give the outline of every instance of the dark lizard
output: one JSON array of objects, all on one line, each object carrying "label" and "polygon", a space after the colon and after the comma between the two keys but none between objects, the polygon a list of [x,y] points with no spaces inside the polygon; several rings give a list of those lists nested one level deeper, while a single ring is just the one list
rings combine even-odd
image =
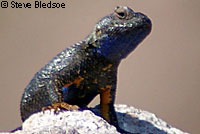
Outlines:
[{"label": "dark lizard", "polygon": [[119,63],[123,59],[136,48],[139,43],[151,32],[151,22],[149,18],[142,13],[136,12],[127,7],[119,6],[115,8],[114,12],[109,15],[102,18],[95,26],[93,31],[82,41],[64,50],[55,57],[38,72],[35,75],[26,88],[23,94],[20,107],[22,121],[24,121],[32,114],[40,111],[44,108],[76,109],[75,105],[81,108],[86,107],[96,95],[100,94],[100,111],[103,118],[116,127],[118,131],[124,132],[126,131],[121,130],[118,124],[114,107],[117,79],[117,71]]}]

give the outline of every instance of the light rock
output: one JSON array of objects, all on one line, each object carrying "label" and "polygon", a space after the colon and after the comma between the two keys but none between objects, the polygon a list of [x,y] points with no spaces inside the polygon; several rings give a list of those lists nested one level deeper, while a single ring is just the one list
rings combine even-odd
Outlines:
[{"label": "light rock", "polygon": [[[103,119],[101,117],[97,116],[93,113],[94,111],[98,116],[99,112],[98,108],[92,108],[92,113],[90,110],[76,111],[61,111],[55,114],[53,110],[49,111],[41,112],[35,114],[31,116],[22,124],[22,130],[15,131],[15,132],[11,134],[119,134],[116,130],[116,128],[108,123]],[[180,130],[169,125],[165,122],[157,117],[153,114],[130,106],[124,105],[114,105],[117,112],[117,115],[120,127],[125,130],[132,133],[147,134],[189,134]],[[0,133],[1,134],[9,134],[11,133]]]}]

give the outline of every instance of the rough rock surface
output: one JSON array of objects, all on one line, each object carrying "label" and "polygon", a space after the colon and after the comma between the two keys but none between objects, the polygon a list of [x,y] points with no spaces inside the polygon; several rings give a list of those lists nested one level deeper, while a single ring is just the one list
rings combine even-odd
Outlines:
[{"label": "rough rock surface", "polygon": [[[95,114],[99,115],[99,111],[97,107],[92,109],[93,113],[89,110],[77,111],[66,111],[58,112],[56,115],[53,110],[37,113],[33,115],[22,124],[22,130],[15,131],[15,132],[11,134],[119,134],[114,126],[109,125],[105,120],[100,117],[95,115]],[[146,134],[188,134],[184,132],[171,126],[151,113],[125,105],[115,105],[116,110],[118,119],[121,127],[125,130],[133,133]],[[7,132],[3,134],[8,134]]]}]

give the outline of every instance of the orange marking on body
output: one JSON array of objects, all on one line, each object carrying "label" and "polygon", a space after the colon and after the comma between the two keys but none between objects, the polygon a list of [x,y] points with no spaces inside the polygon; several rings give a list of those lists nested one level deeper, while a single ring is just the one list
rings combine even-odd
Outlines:
[{"label": "orange marking on body", "polygon": [[111,85],[106,85],[106,87],[105,88],[101,88],[102,91],[111,90],[112,85],[111,87]]},{"label": "orange marking on body", "polygon": [[105,71],[111,68],[112,66],[112,64],[110,64],[102,69],[104,70],[102,71]]},{"label": "orange marking on body", "polygon": [[109,113],[110,109],[109,108],[109,104],[112,100],[111,93],[111,85],[107,85],[105,88],[101,88],[102,91],[100,95],[100,109],[101,113],[105,120],[108,120],[106,121],[110,122]]},{"label": "orange marking on body", "polygon": [[83,82],[84,78],[80,76],[79,77],[75,79],[73,83],[76,84],[76,87],[80,87],[79,86],[82,80]]},{"label": "orange marking on body", "polygon": [[79,86],[82,80],[83,82],[84,78],[80,76],[78,77],[74,80],[74,81],[64,85],[63,87],[68,87],[72,85],[73,84],[75,84],[77,88],[78,86],[79,88]]},{"label": "orange marking on body", "polygon": [[72,82],[69,83],[64,85],[63,87],[68,87],[72,85],[74,83]]}]

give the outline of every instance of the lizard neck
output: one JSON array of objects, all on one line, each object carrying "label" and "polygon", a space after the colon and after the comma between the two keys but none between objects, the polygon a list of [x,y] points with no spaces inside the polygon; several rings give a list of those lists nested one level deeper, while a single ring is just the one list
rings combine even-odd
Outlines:
[{"label": "lizard neck", "polygon": [[[103,56],[107,59],[108,59],[117,63],[120,63],[120,61],[128,56],[137,46],[143,39],[143,38],[135,36],[130,35],[130,33],[127,33],[127,36],[120,37],[120,34],[119,37],[114,37],[106,35],[102,38],[99,39],[95,36],[91,36],[86,40],[87,44],[91,47],[93,52]],[[132,41],[134,40],[129,38],[135,38],[134,42]]]}]

